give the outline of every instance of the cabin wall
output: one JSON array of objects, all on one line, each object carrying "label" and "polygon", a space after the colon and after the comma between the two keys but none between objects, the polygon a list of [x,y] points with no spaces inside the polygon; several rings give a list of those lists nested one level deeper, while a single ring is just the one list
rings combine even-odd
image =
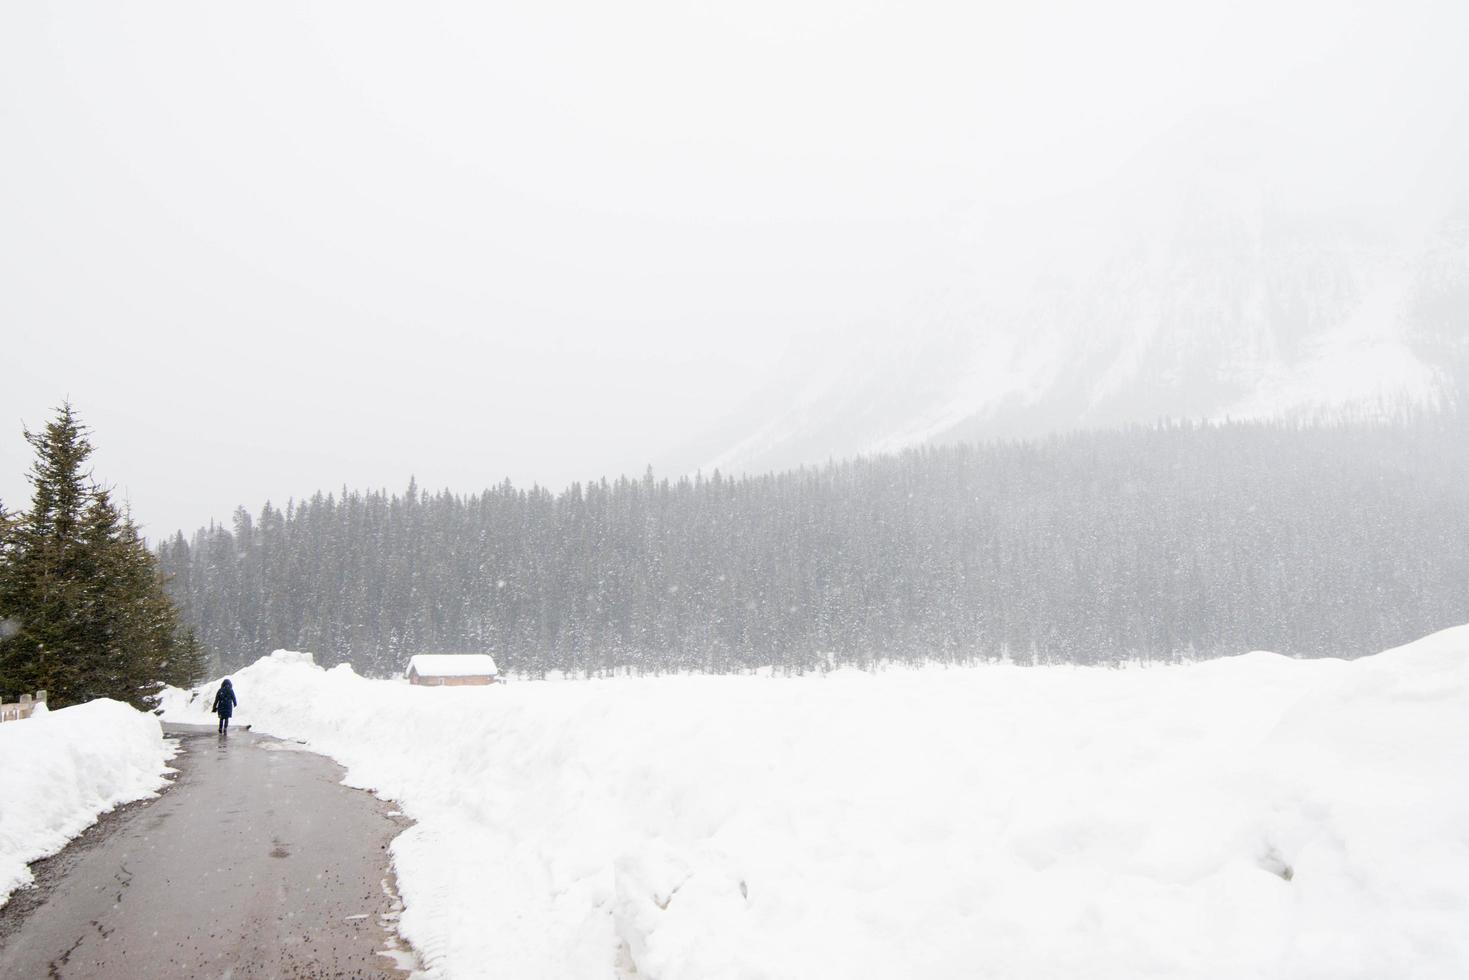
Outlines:
[{"label": "cabin wall", "polygon": [[493,683],[493,678],[485,675],[444,677],[436,676],[421,676],[414,672],[409,675],[410,684],[425,686],[486,686]]}]

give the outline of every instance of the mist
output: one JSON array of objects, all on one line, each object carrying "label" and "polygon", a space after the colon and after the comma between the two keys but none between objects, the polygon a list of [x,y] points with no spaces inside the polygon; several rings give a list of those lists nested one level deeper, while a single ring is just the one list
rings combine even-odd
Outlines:
[{"label": "mist", "polygon": [[[7,332],[0,418],[18,430],[70,395],[100,435],[97,461],[153,537],[325,487],[490,486],[505,478],[553,487],[608,474],[787,465],[923,442],[964,423],[996,389],[1024,403],[1079,372],[1096,381],[1124,354],[1136,318],[1048,313],[1053,297],[1111,277],[1116,261],[1201,215],[1275,215],[1350,234],[1381,268],[1402,268],[1464,203],[1469,167],[1469,13],[1453,4],[1002,5],[846,3],[489,7],[474,4],[276,3],[230,8],[30,3],[0,13],[0,314]],[[0,500],[25,500],[23,442],[0,439]],[[1126,417],[1047,401],[1045,427]],[[1204,414],[1220,407],[1155,400],[1136,411]],[[835,385],[865,406],[866,423],[826,394]],[[1403,385],[1426,384],[1408,364]]]},{"label": "mist", "polygon": [[1469,977],[1469,398],[1469,3],[1420,0],[539,2],[262,0],[249,4],[19,0],[0,4],[0,774],[0,977],[269,975],[622,980],[1171,977],[1187,980]]}]

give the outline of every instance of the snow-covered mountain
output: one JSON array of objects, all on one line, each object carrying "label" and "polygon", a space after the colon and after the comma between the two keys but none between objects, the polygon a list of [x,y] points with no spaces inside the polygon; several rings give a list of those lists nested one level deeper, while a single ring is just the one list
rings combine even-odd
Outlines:
[{"label": "snow-covered mountain", "polygon": [[[1436,222],[1424,233],[1385,232],[1369,223],[1277,208],[1266,195],[1196,185],[1168,199],[1142,194],[1124,200],[1122,229],[1098,228],[1118,212],[1096,210],[1042,223],[1055,237],[1054,248],[1041,245],[1032,272],[947,309],[917,309],[914,322],[856,340],[834,336],[820,351],[808,353],[798,382],[758,398],[767,411],[760,423],[733,436],[703,459],[705,470],[760,471],[927,443],[1176,418],[1369,416],[1443,404],[1455,396],[1469,363],[1469,215]],[[1092,238],[1066,255],[1076,236]],[[975,280],[984,283],[988,270],[976,267]]]}]

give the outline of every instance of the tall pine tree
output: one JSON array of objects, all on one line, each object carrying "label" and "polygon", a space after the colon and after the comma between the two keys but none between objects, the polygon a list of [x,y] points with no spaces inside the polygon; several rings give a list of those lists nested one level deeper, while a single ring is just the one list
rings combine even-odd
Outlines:
[{"label": "tall pine tree", "polygon": [[65,404],[42,432],[25,434],[37,455],[29,478],[34,491],[31,510],[0,525],[0,619],[9,624],[0,634],[0,690],[11,693],[45,689],[52,703],[61,706],[109,696],[143,709],[153,706],[162,683],[189,684],[203,672],[204,656],[191,631],[183,630],[156,561],[130,519],[116,509],[107,491],[94,485],[84,467],[93,449],[71,405]]},{"label": "tall pine tree", "polygon": [[77,652],[84,646],[85,626],[82,584],[85,579],[86,549],[83,540],[83,518],[90,498],[88,473],[82,468],[93,450],[69,403],[64,405],[40,433],[24,432],[37,457],[28,476],[34,492],[30,510],[19,517],[10,536],[12,545],[0,578],[0,610],[11,625],[12,635],[0,642],[0,689],[13,694],[45,689],[56,705],[74,702],[86,669]]}]

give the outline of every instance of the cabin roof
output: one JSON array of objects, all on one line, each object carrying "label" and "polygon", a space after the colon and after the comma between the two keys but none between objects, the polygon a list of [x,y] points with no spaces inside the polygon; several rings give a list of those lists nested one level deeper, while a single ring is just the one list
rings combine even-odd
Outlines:
[{"label": "cabin roof", "polygon": [[420,677],[444,677],[495,676],[498,672],[492,657],[486,654],[466,654],[462,655],[442,654],[419,654],[411,658],[408,667],[409,671],[416,671]]}]

